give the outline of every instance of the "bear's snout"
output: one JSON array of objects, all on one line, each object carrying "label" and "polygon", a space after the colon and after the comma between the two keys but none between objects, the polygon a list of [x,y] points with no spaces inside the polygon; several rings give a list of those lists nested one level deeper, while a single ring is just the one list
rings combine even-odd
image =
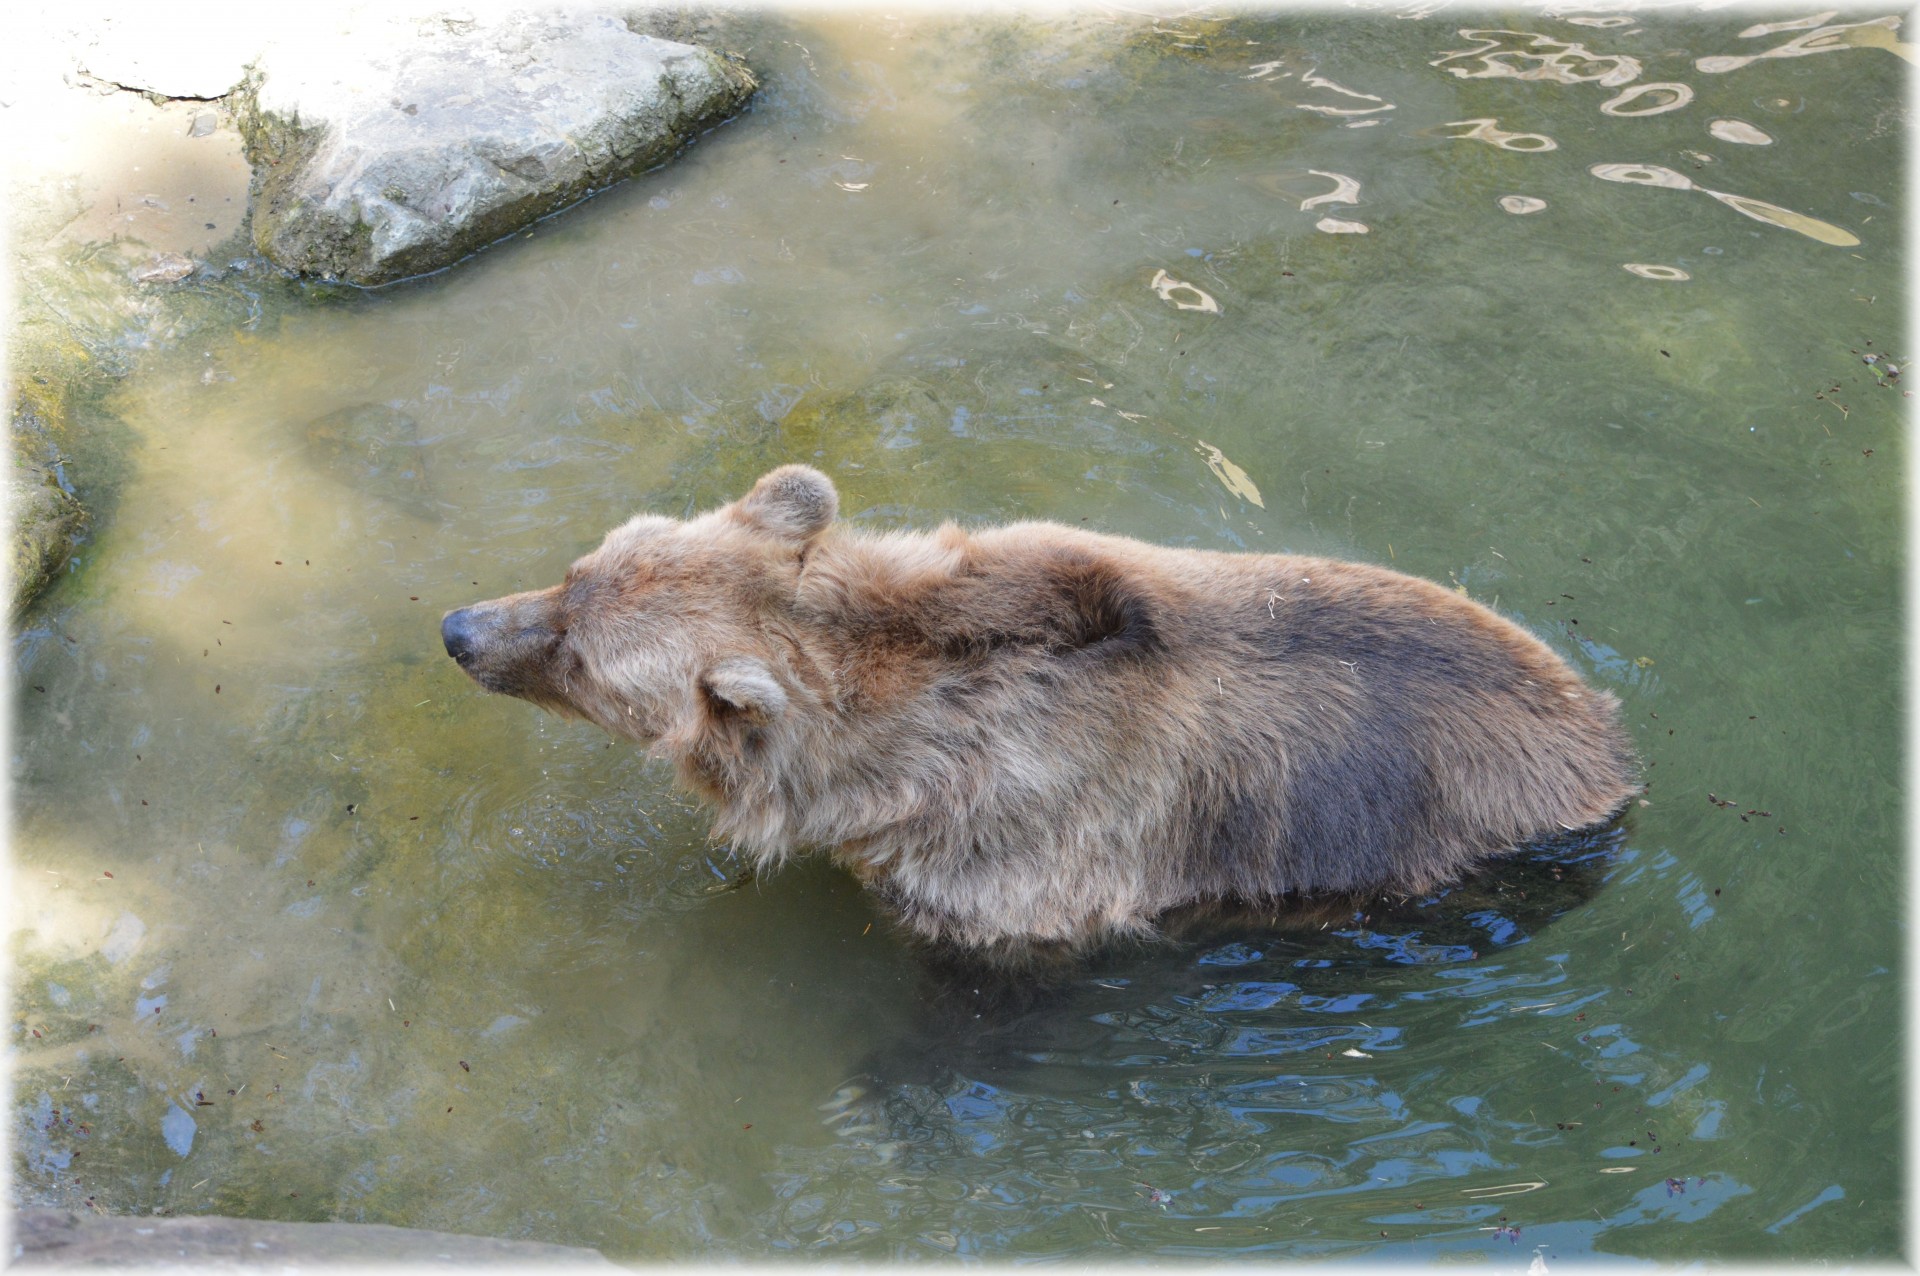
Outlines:
[{"label": "bear's snout", "polygon": [[473,660],[477,643],[477,626],[473,608],[462,608],[447,613],[443,618],[441,629],[444,646],[449,656],[465,667]]},{"label": "bear's snout", "polygon": [[563,682],[555,679],[555,662],[562,636],[552,623],[551,598],[543,590],[469,605],[444,614],[440,627],[444,648],[466,674],[488,692],[512,695],[549,705],[567,702]]}]

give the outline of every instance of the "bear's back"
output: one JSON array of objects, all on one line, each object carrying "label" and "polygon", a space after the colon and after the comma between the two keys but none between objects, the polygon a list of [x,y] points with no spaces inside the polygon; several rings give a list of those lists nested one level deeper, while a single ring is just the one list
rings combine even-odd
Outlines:
[{"label": "bear's back", "polygon": [[[835,605],[817,614],[841,645],[888,669],[890,694],[868,697],[848,728],[885,751],[885,767],[965,814],[942,838],[925,836],[938,819],[909,820],[920,848],[894,865],[918,886],[922,912],[943,896],[967,912],[958,884],[984,871],[996,875],[995,909],[1057,889],[1060,863],[1072,865],[1079,896],[1124,898],[1149,914],[1198,898],[1369,889],[1423,890],[1524,839],[1607,819],[1632,793],[1632,762],[1609,696],[1591,691],[1546,646],[1492,611],[1430,583],[1375,567],[1311,558],[1170,549],[1050,524],[1028,523],[983,530],[859,537],[821,546],[806,573],[834,583],[813,596]],[[1025,894],[1006,880],[1025,870],[1033,880]]]}]

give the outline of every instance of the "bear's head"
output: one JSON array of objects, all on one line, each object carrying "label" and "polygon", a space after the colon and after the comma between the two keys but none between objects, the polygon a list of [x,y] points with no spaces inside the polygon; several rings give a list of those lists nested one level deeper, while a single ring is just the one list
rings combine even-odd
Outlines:
[{"label": "bear's head", "polygon": [[573,563],[559,585],[454,609],[442,619],[445,650],[481,687],[593,722],[620,736],[682,755],[694,742],[769,725],[811,694],[793,668],[794,649],[785,634],[806,552],[835,519],[838,498],[830,479],[812,468],[790,464],[766,474],[744,498],[687,522],[642,514],[610,532],[599,547]]}]

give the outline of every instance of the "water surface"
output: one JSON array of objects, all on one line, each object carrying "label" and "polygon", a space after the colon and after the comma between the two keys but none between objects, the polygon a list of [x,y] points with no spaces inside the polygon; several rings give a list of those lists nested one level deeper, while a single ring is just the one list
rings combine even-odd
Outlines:
[{"label": "water surface", "polygon": [[[148,325],[112,404],[128,439],[109,517],[16,637],[12,745],[15,1197],[82,1208],[379,1222],[598,1246],[612,1256],[1491,1258],[1887,1258],[1901,1249],[1899,758],[1904,384],[1902,307],[1906,45],[1883,13],[1481,18],[1417,6],[1349,16],[765,17],[739,28],[765,86],[753,109],[673,162],[436,277],[370,294],[284,283],[253,263],[175,298],[192,322]],[[446,608],[547,582],[632,511],[696,511],[791,459],[828,469],[849,517],[876,528],[1041,516],[1178,545],[1338,554],[1451,583],[1515,616],[1623,702],[1650,786],[1616,834],[1400,910],[1216,929],[1097,959],[1043,1005],[985,1010],[937,984],[850,879],[808,863],[750,884],[661,770],[595,732],[477,692],[438,648]]]}]

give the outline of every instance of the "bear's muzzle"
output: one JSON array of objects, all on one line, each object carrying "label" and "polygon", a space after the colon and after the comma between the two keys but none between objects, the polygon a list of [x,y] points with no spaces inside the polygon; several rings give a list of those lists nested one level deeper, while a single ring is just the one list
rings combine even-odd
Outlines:
[{"label": "bear's muzzle", "polygon": [[544,704],[563,702],[564,670],[555,668],[564,636],[554,626],[552,591],[537,591],[474,604],[445,613],[440,630],[445,650],[474,681],[490,692],[512,695]]}]

